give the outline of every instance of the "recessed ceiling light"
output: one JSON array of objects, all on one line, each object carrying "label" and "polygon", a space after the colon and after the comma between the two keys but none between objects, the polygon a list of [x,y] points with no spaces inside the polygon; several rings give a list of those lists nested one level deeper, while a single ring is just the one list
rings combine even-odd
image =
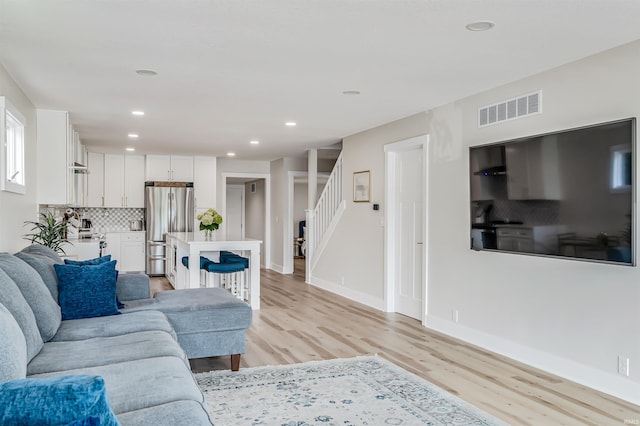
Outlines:
[{"label": "recessed ceiling light", "polygon": [[139,69],[135,71],[138,75],[145,76],[154,76],[158,74],[156,71],[145,69]]},{"label": "recessed ceiling light", "polygon": [[235,152],[229,152],[228,151],[227,156],[232,157],[234,157],[236,155]]},{"label": "recessed ceiling light", "polygon": [[131,114],[137,116],[143,116],[145,115],[144,111],[139,110],[138,110],[131,111]]},{"label": "recessed ceiling light", "polygon": [[341,93],[344,95],[352,96],[359,95],[360,95],[361,92],[356,90],[346,90]]},{"label": "recessed ceiling light", "polygon": [[128,137],[134,139],[139,137],[139,135],[134,133],[130,133],[129,132]]},{"label": "recessed ceiling light", "polygon": [[292,122],[290,121],[291,122],[286,122],[285,125],[289,127],[293,127],[297,125],[297,123],[296,122]]},{"label": "recessed ceiling light", "polygon": [[477,21],[466,25],[466,28],[470,31],[486,31],[491,29],[495,27],[495,23],[494,23],[490,21]]},{"label": "recessed ceiling light", "polygon": [[129,147],[125,149],[127,150],[126,151],[132,152],[135,151],[135,148]]},{"label": "recessed ceiling light", "polygon": [[254,145],[258,145],[260,142],[257,140],[252,140],[251,139],[250,144]]}]

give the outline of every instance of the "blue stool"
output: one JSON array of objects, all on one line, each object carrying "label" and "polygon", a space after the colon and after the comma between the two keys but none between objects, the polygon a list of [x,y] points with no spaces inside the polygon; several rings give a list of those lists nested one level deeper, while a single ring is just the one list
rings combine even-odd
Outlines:
[{"label": "blue stool", "polygon": [[[200,256],[200,286],[202,287],[206,287],[206,279],[207,277],[205,267],[207,263],[212,262],[207,258],[203,256]],[[189,268],[189,256],[185,256],[181,258],[181,262],[188,270]]]},{"label": "blue stool", "polygon": [[249,301],[249,290],[245,272],[247,268],[243,262],[234,262],[230,261],[217,263],[211,261],[206,263],[204,268],[207,272],[206,283],[206,287],[220,287],[227,290],[236,297],[247,302]]}]

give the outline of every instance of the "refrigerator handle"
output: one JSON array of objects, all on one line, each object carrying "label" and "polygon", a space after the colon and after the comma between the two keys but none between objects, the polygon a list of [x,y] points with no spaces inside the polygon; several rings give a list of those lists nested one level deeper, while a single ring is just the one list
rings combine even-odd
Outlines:
[{"label": "refrigerator handle", "polygon": [[168,195],[169,213],[168,222],[168,232],[173,232],[174,230],[174,215],[175,209],[173,205],[173,192],[169,192]]}]

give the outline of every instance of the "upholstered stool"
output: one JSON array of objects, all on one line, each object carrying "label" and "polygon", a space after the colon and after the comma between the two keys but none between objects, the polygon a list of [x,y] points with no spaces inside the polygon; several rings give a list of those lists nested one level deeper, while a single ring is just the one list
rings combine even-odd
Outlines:
[{"label": "upholstered stool", "polygon": [[[205,265],[211,260],[203,256],[200,256],[200,286],[202,287],[206,287],[206,278],[207,278],[206,274]],[[188,270],[189,268],[189,260],[188,256],[184,256],[183,258],[182,256],[181,262]]]},{"label": "upholstered stool", "polygon": [[220,287],[225,289],[238,298],[247,302],[249,301],[249,296],[248,281],[246,278],[246,267],[244,262],[229,262],[223,263],[209,262],[204,266],[207,273],[207,279],[206,281],[207,287]]}]

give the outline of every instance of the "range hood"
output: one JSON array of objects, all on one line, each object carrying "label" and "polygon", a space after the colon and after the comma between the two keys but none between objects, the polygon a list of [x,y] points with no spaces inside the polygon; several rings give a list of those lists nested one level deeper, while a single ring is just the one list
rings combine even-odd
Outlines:
[{"label": "range hood", "polygon": [[77,162],[74,162],[74,165],[69,167],[69,169],[73,170],[74,173],[79,174],[85,174],[89,172],[88,169],[88,167]]},{"label": "range hood", "polygon": [[473,175],[484,176],[502,176],[506,175],[505,149],[504,145],[496,145],[483,148],[480,150],[476,151],[477,159],[477,165],[479,166],[479,170],[475,171]]}]

